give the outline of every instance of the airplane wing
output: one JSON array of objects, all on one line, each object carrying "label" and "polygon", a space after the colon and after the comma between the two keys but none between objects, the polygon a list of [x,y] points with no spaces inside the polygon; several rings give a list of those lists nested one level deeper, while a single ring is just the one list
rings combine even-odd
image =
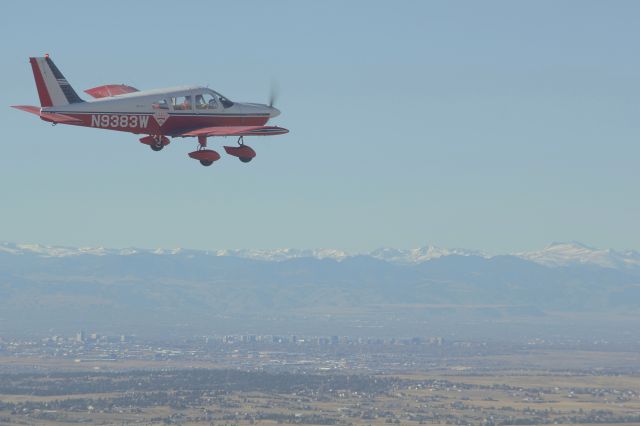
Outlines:
[{"label": "airplane wing", "polygon": [[218,126],[216,127],[208,127],[194,130],[177,135],[176,136],[188,137],[205,136],[256,136],[279,135],[284,134],[290,131],[287,129],[275,126]]},{"label": "airplane wing", "polygon": [[95,98],[99,98],[110,97],[123,94],[136,92],[140,90],[133,87],[126,85],[106,85],[100,86],[85,90],[85,92]]},{"label": "airplane wing", "polygon": [[11,107],[37,115],[43,120],[54,123],[59,123],[68,124],[81,122],[81,120],[67,115],[56,113],[51,113],[41,112],[41,108],[36,106],[20,105]]}]

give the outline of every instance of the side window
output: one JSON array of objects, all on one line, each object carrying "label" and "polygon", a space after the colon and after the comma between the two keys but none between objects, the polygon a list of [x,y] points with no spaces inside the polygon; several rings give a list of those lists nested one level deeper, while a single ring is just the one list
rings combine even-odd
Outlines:
[{"label": "side window", "polygon": [[218,105],[215,97],[208,93],[200,95],[196,95],[195,100],[197,110],[198,109],[216,109]]},{"label": "side window", "polygon": [[152,108],[155,109],[169,109],[168,103],[166,99],[162,99],[162,100],[157,101],[152,104]]},{"label": "side window", "polygon": [[192,105],[191,96],[181,96],[179,97],[175,97],[171,98],[174,111],[175,110],[190,110],[192,109]]}]

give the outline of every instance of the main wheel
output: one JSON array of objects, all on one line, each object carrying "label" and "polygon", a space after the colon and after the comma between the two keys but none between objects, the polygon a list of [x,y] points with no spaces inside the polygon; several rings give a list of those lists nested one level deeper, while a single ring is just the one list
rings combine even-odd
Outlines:
[{"label": "main wheel", "polygon": [[214,161],[212,160],[200,160],[200,163],[204,166],[210,166],[212,165]]},{"label": "main wheel", "polygon": [[158,152],[156,151],[161,151],[164,147],[164,145],[160,145],[152,144],[150,145],[149,145],[152,150]]},{"label": "main wheel", "polygon": [[241,162],[245,163],[249,163],[253,158],[254,157],[237,157],[239,158]]}]

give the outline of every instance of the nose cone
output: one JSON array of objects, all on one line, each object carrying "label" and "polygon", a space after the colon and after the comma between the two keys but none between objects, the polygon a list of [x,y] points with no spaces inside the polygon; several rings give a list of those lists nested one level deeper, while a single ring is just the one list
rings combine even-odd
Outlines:
[{"label": "nose cone", "polygon": [[282,113],[277,108],[270,106],[269,109],[269,114],[271,118],[273,118],[278,116]]}]

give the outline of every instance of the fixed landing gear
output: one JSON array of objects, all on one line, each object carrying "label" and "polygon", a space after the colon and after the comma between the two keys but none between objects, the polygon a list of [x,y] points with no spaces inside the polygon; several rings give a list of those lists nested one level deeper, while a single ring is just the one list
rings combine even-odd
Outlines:
[{"label": "fixed landing gear", "polygon": [[241,162],[245,163],[249,163],[256,155],[255,151],[250,147],[244,144],[242,135],[238,140],[238,146],[234,147],[224,146],[225,151],[230,155],[237,157]]},{"label": "fixed landing gear", "polygon": [[[198,136],[198,141],[199,145],[197,150],[187,154],[192,158],[197,160],[204,166],[211,166],[216,161],[220,159],[220,154],[213,150],[207,148],[207,136]],[[244,144],[242,135],[238,140],[238,146],[233,147],[223,146],[227,154],[237,157],[242,163],[250,163],[256,155],[255,151],[250,147]]]},{"label": "fixed landing gear", "polygon": [[192,158],[197,160],[204,166],[210,166],[216,161],[220,159],[220,155],[214,150],[206,149],[207,144],[207,140],[206,136],[199,136],[198,139],[199,146],[197,150],[192,152],[187,155]]},{"label": "fixed landing gear", "polygon": [[140,142],[147,145],[154,151],[161,151],[164,147],[170,143],[169,139],[167,137],[160,135],[150,135],[140,139]]}]

